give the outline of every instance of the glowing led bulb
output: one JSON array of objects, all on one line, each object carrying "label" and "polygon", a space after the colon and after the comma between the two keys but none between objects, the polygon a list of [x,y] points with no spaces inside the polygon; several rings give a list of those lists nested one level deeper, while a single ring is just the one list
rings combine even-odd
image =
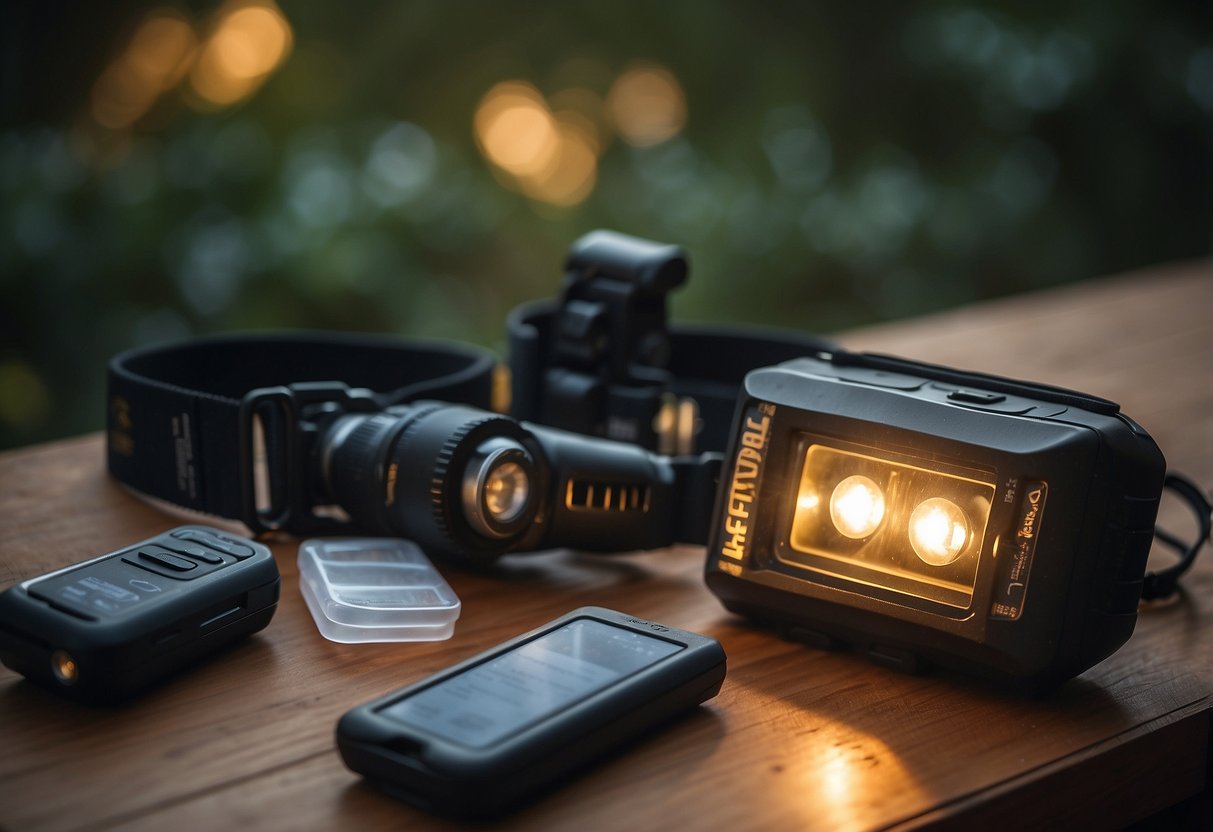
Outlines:
[{"label": "glowing led bulb", "polygon": [[55,679],[65,686],[70,686],[77,681],[79,674],[78,666],[73,658],[66,652],[62,650],[55,650],[51,656],[51,668]]},{"label": "glowing led bulb", "polygon": [[852,539],[860,539],[871,535],[881,523],[885,510],[885,501],[882,491],[874,481],[862,475],[852,475],[842,480],[835,488],[830,499],[830,516],[835,526],[840,533]]},{"label": "glowing led bulb", "polygon": [[508,538],[522,530],[515,525],[525,522],[527,514],[535,509],[535,495],[531,482],[534,471],[534,463],[526,448],[513,439],[505,436],[497,436],[487,439],[474,449],[463,471],[461,489],[463,513],[472,530],[489,540]]},{"label": "glowing led bulb", "polygon": [[525,469],[516,462],[506,461],[493,469],[486,478],[484,487],[485,495],[485,504],[490,515],[499,522],[510,523],[517,519],[525,510],[529,496],[529,478]]},{"label": "glowing led bulb", "polygon": [[930,565],[941,566],[951,563],[958,558],[966,546],[969,536],[969,526],[967,516],[957,505],[946,499],[937,497],[926,500],[912,512],[909,522],[909,536],[912,547],[921,560]]}]

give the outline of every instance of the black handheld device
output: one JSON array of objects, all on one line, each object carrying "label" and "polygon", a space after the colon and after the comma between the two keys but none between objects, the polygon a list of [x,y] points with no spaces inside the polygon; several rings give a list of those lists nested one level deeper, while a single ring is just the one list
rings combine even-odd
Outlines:
[{"label": "black handheld device", "polygon": [[264,545],[205,526],[182,526],[129,547],[19,583],[0,594],[0,658],[6,666],[34,681],[78,700],[108,702],[125,698],[172,672],[234,640],[267,626],[275,611],[281,582],[273,556]]},{"label": "black handheld device", "polygon": [[347,712],[337,726],[338,747],[346,764],[378,787],[425,809],[468,818],[493,817],[518,806],[551,784],[638,737],[665,720],[714,696],[721,687],[727,662],[722,648],[716,640],[602,608],[584,607],[423,680]]}]

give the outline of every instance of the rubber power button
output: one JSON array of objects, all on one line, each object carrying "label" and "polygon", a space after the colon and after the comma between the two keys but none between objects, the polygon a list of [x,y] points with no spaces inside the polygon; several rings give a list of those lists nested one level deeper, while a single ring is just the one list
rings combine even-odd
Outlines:
[{"label": "rubber power button", "polygon": [[951,391],[947,394],[947,398],[952,401],[982,405],[987,405],[994,404],[1005,401],[1006,397],[1005,395],[983,391],[968,390],[963,388]]},{"label": "rubber power button", "polygon": [[138,554],[139,558],[177,572],[189,571],[197,568],[197,563],[182,557],[166,553],[142,550]]}]

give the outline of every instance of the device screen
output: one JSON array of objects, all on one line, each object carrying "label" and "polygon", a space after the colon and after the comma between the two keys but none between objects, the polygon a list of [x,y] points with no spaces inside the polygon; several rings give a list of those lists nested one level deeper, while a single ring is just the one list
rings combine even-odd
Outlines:
[{"label": "device screen", "polygon": [[403,724],[473,748],[485,748],[552,715],[561,710],[685,648],[681,645],[590,619],[579,619],[383,708],[379,713]]}]

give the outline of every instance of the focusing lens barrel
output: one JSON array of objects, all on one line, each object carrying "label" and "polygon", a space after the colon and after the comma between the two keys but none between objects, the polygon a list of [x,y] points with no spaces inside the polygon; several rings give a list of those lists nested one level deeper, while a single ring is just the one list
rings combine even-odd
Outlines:
[{"label": "focusing lens barrel", "polygon": [[360,529],[372,533],[406,537],[419,543],[429,553],[486,563],[517,544],[534,521],[544,497],[543,471],[536,461],[539,450],[530,433],[513,419],[463,406],[423,402],[371,414],[351,414],[338,418],[321,437],[319,459],[323,488],[330,500],[346,511]]},{"label": "focusing lens barrel", "polygon": [[690,487],[718,469],[718,461],[687,457],[678,462],[629,444],[532,425],[466,406],[424,402],[370,414],[343,414],[322,430],[317,455],[323,495],[346,511],[362,532],[410,538],[430,554],[483,565],[504,553],[564,547],[603,552],[657,548],[681,540],[703,540],[692,536],[677,536],[677,530],[702,529],[710,507],[710,491]]}]

